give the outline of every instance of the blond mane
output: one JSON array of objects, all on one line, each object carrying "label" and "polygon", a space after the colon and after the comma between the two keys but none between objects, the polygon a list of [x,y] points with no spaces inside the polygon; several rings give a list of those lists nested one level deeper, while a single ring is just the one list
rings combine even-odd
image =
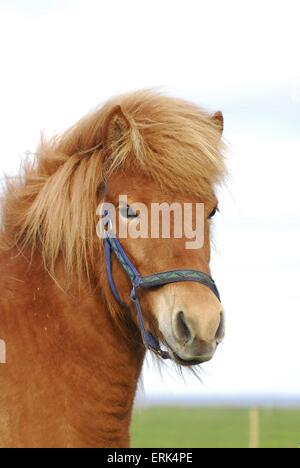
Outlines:
[{"label": "blond mane", "polygon": [[[114,98],[103,106],[87,115],[66,132],[47,141],[42,138],[33,161],[25,161],[18,177],[7,180],[3,201],[3,210],[0,249],[17,246],[19,250],[30,247],[41,251],[45,265],[54,276],[58,258],[62,258],[69,278],[75,273],[79,277],[89,275],[96,256],[99,252],[99,242],[96,237],[96,208],[101,199],[103,185],[113,172],[120,170],[146,174],[166,190],[195,194],[201,199],[211,198],[215,184],[220,182],[225,172],[220,131],[216,122],[206,113],[197,107],[185,101],[164,96],[151,91],[141,91]],[[131,126],[118,143],[104,144],[104,131],[105,121],[116,105],[120,105]]]}]

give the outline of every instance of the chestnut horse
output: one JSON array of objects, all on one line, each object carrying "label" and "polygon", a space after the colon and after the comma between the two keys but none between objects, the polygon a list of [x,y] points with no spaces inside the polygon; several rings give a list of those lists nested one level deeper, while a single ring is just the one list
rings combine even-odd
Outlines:
[{"label": "chestnut horse", "polygon": [[[211,115],[188,102],[147,91],[140,91],[113,99],[97,110],[89,114],[63,134],[48,141],[42,139],[33,161],[26,162],[18,178],[8,179],[3,198],[0,256],[0,338],[6,352],[6,363],[0,363],[0,447],[126,447],[130,445],[129,429],[134,398],[145,354],[138,318],[130,297],[130,280],[114,255],[112,261],[114,283],[123,304],[118,304],[108,281],[103,242],[96,235],[97,207],[105,198],[115,205],[120,194],[126,194],[130,203],[138,201],[150,206],[151,202],[205,203],[205,240],[202,249],[186,250],[184,238],[156,239],[123,239],[122,246],[142,275],[168,270],[193,269],[209,275],[210,248],[209,231],[210,219],[217,207],[215,188],[225,174],[221,137],[223,120],[221,112]],[[222,307],[216,295],[204,284],[189,281],[169,284],[140,292],[140,298],[146,331],[162,343],[167,343],[173,359],[183,365],[198,364],[211,358],[224,333]],[[130,216],[125,213],[123,223],[131,222]]]}]

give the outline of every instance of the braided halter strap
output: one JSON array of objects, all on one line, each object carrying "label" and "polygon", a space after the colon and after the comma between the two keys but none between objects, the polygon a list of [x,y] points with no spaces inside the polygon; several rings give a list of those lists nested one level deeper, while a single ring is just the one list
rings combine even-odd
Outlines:
[{"label": "braided halter strap", "polygon": [[152,351],[164,359],[170,359],[169,353],[161,349],[159,342],[145,327],[143,316],[138,294],[138,289],[147,289],[172,283],[181,282],[197,282],[209,288],[220,301],[220,295],[213,279],[207,274],[201,271],[185,269],[165,271],[142,277],[126,254],[120,242],[107,227],[106,236],[104,240],[106,259],[106,265],[107,275],[112,292],[117,302],[122,306],[126,306],[120,297],[113,278],[111,256],[112,252],[115,254],[116,258],[130,279],[132,287],[130,296],[132,301],[135,305],[144,346]]}]

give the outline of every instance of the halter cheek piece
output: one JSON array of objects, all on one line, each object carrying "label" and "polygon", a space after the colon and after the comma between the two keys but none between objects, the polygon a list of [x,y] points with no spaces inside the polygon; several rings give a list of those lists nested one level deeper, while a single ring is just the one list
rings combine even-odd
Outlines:
[{"label": "halter cheek piece", "polygon": [[136,308],[138,319],[144,346],[152,351],[164,359],[170,359],[169,353],[161,349],[158,340],[149,332],[145,328],[143,316],[138,294],[138,289],[148,289],[176,282],[197,282],[202,284],[209,288],[220,301],[220,296],[217,288],[212,278],[204,272],[186,269],[174,270],[152,274],[147,276],[141,276],[126,254],[121,244],[112,231],[109,219],[106,226],[106,236],[104,240],[106,259],[106,265],[107,275],[112,292],[117,302],[122,306],[126,306],[121,299],[113,279],[111,256],[112,252],[115,254],[116,258],[125,271],[131,282],[132,286],[130,297]]}]

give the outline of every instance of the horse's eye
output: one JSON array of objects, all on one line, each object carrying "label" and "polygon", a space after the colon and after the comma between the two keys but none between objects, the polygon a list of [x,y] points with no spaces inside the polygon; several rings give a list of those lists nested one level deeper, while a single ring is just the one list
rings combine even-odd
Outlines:
[{"label": "horse's eye", "polygon": [[208,218],[209,219],[211,219],[219,210],[218,206],[216,206],[209,215]]},{"label": "horse's eye", "polygon": [[120,214],[125,218],[136,218],[138,215],[138,213],[128,205],[124,205],[120,207]]}]

